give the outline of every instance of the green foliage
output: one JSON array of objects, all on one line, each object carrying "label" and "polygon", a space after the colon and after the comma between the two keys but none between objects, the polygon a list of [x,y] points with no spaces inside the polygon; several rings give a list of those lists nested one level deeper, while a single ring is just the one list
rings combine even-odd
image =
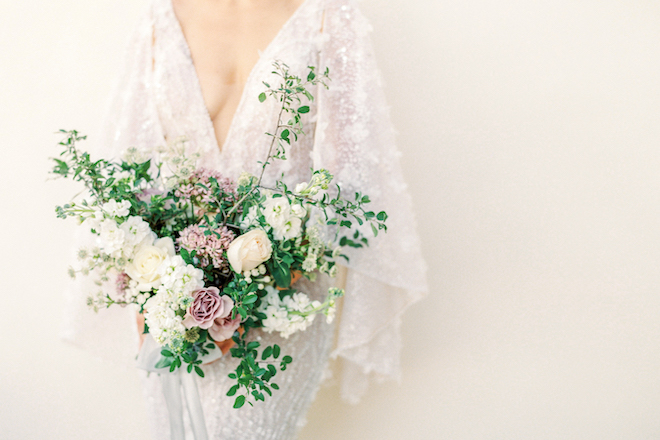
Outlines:
[{"label": "green foliage", "polygon": [[255,402],[265,400],[265,393],[272,397],[272,390],[278,390],[279,386],[272,381],[278,371],[286,370],[286,366],[292,362],[292,358],[288,356],[283,357],[281,361],[276,360],[279,356],[281,348],[277,345],[267,346],[259,353],[260,344],[257,340],[248,342],[246,337],[249,331],[245,331],[241,336],[237,331],[232,338],[236,345],[231,350],[232,356],[241,359],[235,371],[228,376],[238,382],[227,391],[227,396],[231,397],[235,396],[234,408],[241,408],[246,402],[251,406]]}]

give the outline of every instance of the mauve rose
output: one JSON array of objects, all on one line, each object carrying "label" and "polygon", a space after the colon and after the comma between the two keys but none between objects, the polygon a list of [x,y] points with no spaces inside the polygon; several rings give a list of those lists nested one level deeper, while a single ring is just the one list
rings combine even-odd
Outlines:
[{"label": "mauve rose", "polygon": [[221,297],[219,293],[219,289],[215,287],[209,287],[196,290],[193,294],[193,302],[188,308],[186,316],[183,322],[186,328],[199,327],[205,329],[209,329],[214,323],[214,319],[221,319],[230,316],[233,305],[232,299],[225,295]]},{"label": "mauve rose", "polygon": [[215,341],[220,342],[231,338],[240,325],[241,319],[240,315],[237,315],[235,319],[231,319],[231,312],[229,315],[223,318],[216,318],[213,323],[213,324],[208,330],[209,334]]}]

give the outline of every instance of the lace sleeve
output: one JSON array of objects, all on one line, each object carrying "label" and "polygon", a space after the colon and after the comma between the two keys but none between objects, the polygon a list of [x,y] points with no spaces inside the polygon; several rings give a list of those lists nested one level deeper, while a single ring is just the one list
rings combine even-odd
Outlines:
[{"label": "lace sleeve", "polygon": [[[150,96],[152,57],[153,14],[150,9],[144,16],[130,39],[122,72],[112,94],[112,100],[106,112],[105,124],[98,137],[91,136],[84,146],[94,157],[113,158],[127,146],[159,145],[163,143],[162,131]],[[134,309],[130,307],[102,309],[96,314],[90,310],[86,303],[87,298],[101,290],[108,291],[115,288],[110,282],[100,287],[93,282],[93,277],[79,275],[75,281],[71,282],[66,292],[64,311],[64,320],[61,333],[63,339],[87,350],[106,361],[123,366],[132,365],[137,351],[137,338]],[[81,227],[77,231],[75,242],[76,248],[95,246],[95,236]]]},{"label": "lace sleeve", "polygon": [[398,160],[399,155],[369,37],[370,26],[352,0],[328,0],[326,4],[324,30],[325,38],[322,46],[320,67],[330,67],[331,89],[319,91],[317,129],[313,156],[316,167],[326,167],[334,174],[344,193],[350,195],[357,191],[367,193],[372,201],[370,208],[388,212],[388,232],[370,240],[370,247],[350,254],[349,270],[337,344],[333,356],[342,358],[342,398],[356,403],[368,387],[367,377],[398,379],[400,374],[400,317],[406,308],[427,293],[426,270],[414,224],[411,202]]}]

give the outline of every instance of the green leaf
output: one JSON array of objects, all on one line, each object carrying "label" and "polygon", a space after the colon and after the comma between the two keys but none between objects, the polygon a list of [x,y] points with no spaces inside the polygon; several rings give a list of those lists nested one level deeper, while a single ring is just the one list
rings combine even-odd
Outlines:
[{"label": "green leaf", "polygon": [[245,401],[245,396],[243,395],[239,395],[235,400],[235,402],[233,406],[235,408],[240,408],[244,405]]},{"label": "green leaf", "polygon": [[298,112],[302,114],[308,113],[310,110],[309,106],[302,106],[298,108]]},{"label": "green leaf", "polygon": [[198,366],[197,365],[193,368],[195,368],[195,372],[201,377],[205,377],[203,370]]},{"label": "green leaf", "polygon": [[237,310],[238,312],[241,316],[244,321],[247,317],[247,311],[242,307],[237,307]]},{"label": "green leaf", "polygon": [[263,91],[258,97],[259,100],[262,104],[266,99],[267,97],[265,93]]},{"label": "green leaf", "polygon": [[252,341],[247,344],[247,348],[248,350],[252,350],[259,347],[260,345],[261,344],[257,341]]},{"label": "green leaf", "polygon": [[279,261],[275,260],[269,265],[271,270],[270,271],[278,287],[284,288],[288,288],[291,283],[291,275],[288,267],[283,264]]},{"label": "green leaf", "polygon": [[275,383],[272,383],[270,384],[271,388],[272,388],[276,390],[279,390],[279,386]]},{"label": "green leaf", "polygon": [[161,351],[161,355],[165,356],[166,357],[173,357],[174,355],[169,350],[165,349],[164,349],[162,350]]},{"label": "green leaf", "polygon": [[233,386],[229,389],[229,390],[226,395],[230,397],[235,395],[239,388],[239,385],[237,384]]},{"label": "green leaf", "polygon": [[192,260],[190,254],[186,249],[182,247],[179,252],[183,260],[188,264],[192,264]]},{"label": "green leaf", "polygon": [[287,355],[282,358],[282,362],[287,364],[292,362],[292,357]]},{"label": "green leaf", "polygon": [[280,347],[278,345],[274,345],[273,348],[273,356],[276,360],[279,357],[280,353]]},{"label": "green leaf", "polygon": [[273,352],[273,350],[272,346],[269,346],[265,348],[262,354],[262,360],[266,360]]},{"label": "green leaf", "polygon": [[372,231],[374,235],[375,238],[378,234],[378,230],[374,224],[373,223],[369,224],[371,225]]},{"label": "green leaf", "polygon": [[155,368],[159,369],[161,368],[165,368],[170,366],[172,362],[171,359],[163,357],[156,363]]},{"label": "green leaf", "polygon": [[380,221],[385,221],[387,218],[387,214],[384,212],[386,211],[382,211],[377,214],[377,219]]},{"label": "green leaf", "polygon": [[287,141],[290,133],[288,129],[284,129],[286,130],[283,130],[280,136],[283,139]]},{"label": "green leaf", "polygon": [[248,305],[252,304],[257,301],[258,297],[257,295],[249,295],[243,299],[243,303],[244,305]]}]

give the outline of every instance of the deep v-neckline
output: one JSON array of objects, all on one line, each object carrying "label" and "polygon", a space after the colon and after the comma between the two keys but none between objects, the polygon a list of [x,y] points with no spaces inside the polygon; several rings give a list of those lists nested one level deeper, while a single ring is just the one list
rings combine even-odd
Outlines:
[{"label": "deep v-neckline", "polygon": [[291,23],[300,15],[302,10],[314,0],[304,0],[282,26],[278,31],[274,37],[260,54],[258,60],[252,67],[243,86],[237,107],[231,118],[230,124],[222,146],[219,144],[216,131],[202,92],[201,83],[196,67],[194,64],[189,44],[184,35],[182,27],[175,13],[172,0],[166,0],[168,7],[168,12],[176,28],[177,34],[186,53],[193,74],[192,79],[196,93],[195,99],[198,105],[205,115],[207,127],[213,138],[211,143],[214,147],[216,157],[222,157],[226,152],[231,140],[233,133],[235,130],[236,120],[246,99],[246,92],[254,74],[268,54],[283,35],[292,25]]}]

